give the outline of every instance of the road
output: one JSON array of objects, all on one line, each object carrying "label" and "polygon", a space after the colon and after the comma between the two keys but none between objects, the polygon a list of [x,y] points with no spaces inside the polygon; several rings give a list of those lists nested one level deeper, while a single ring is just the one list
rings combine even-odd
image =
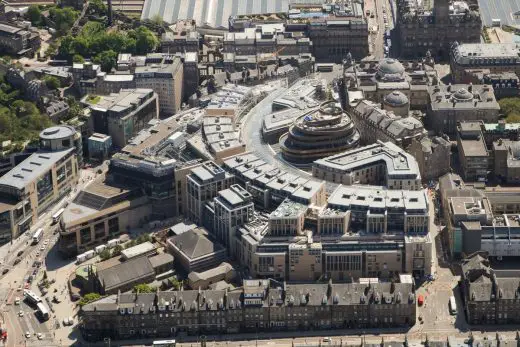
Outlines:
[{"label": "road", "polygon": [[[58,257],[56,244],[58,240],[58,235],[53,233],[58,226],[52,224],[52,216],[56,211],[75,198],[78,192],[92,181],[95,176],[95,169],[81,170],[80,178],[75,190],[70,193],[57,203],[48,211],[41,215],[38,221],[32,226],[30,230],[22,235],[11,244],[5,245],[0,249],[0,256],[2,260],[2,272],[6,267],[10,271],[0,277],[0,308],[8,333],[7,347],[13,347],[22,345],[33,346],[52,346],[54,335],[53,318],[46,322],[40,322],[34,313],[35,309],[24,302],[19,306],[15,304],[15,297],[23,298],[23,288],[29,276],[33,275],[34,279],[28,288],[40,296],[40,292],[36,285],[41,280],[51,253],[53,258]],[[55,295],[60,295],[62,300],[68,299],[67,293],[63,294],[63,283],[66,283],[68,276],[55,276],[49,270],[49,278],[54,277],[61,285],[61,291]],[[37,245],[32,245],[32,234],[39,228],[43,228],[44,232],[41,240]],[[72,315],[72,306],[70,302],[65,304],[68,309],[64,316]],[[43,265],[39,268],[34,266],[34,260],[41,260]],[[58,292],[58,283],[49,289],[49,293],[53,293],[54,287]],[[36,333],[42,333],[42,340],[37,340]],[[30,339],[24,336],[27,331],[31,334]],[[24,312],[23,317],[19,316],[19,310]],[[14,265],[15,259],[20,259],[19,263]],[[50,307],[49,303],[45,302],[46,306]]]},{"label": "road", "polygon": [[[375,8],[375,23],[378,29],[376,33],[371,35],[372,51],[370,56],[365,60],[379,60],[383,58],[385,54],[384,51],[384,34],[386,30],[385,25],[386,23],[388,30],[392,30],[394,28],[395,18],[395,11],[391,9],[393,5],[392,1],[386,0],[372,0]],[[386,21],[384,20],[386,15]]]}]

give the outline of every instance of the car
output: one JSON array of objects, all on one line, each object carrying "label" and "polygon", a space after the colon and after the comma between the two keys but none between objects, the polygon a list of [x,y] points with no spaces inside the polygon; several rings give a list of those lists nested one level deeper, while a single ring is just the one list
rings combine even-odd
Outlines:
[{"label": "car", "polygon": [[20,305],[21,301],[20,297],[16,297],[14,302],[16,306],[17,305]]},{"label": "car", "polygon": [[4,268],[2,272],[3,275],[7,274],[9,272],[9,268]]},{"label": "car", "polygon": [[41,333],[37,333],[37,336],[38,340],[42,340],[43,338],[43,334]]},{"label": "car", "polygon": [[44,240],[44,244],[45,246],[49,244],[49,239],[45,239],[47,240]]},{"label": "car", "polygon": [[44,252],[43,251],[45,250],[45,246],[43,244],[40,248],[40,251]]},{"label": "car", "polygon": [[38,269],[35,269],[32,273],[33,276],[36,276],[38,272]]},{"label": "car", "polygon": [[39,257],[40,256],[40,252],[38,250],[36,253],[36,257]]},{"label": "car", "polygon": [[13,263],[13,265],[16,265],[20,263],[21,262],[21,258],[17,258]]},{"label": "car", "polygon": [[22,291],[22,286],[19,286],[17,289],[17,291]]},{"label": "car", "polygon": [[21,257],[19,256],[23,255],[24,251],[22,250],[17,253],[17,257]]},{"label": "car", "polygon": [[71,300],[73,301],[77,301],[81,299],[81,296],[78,294],[75,293],[71,295]]},{"label": "car", "polygon": [[323,339],[323,343],[324,342],[330,343],[331,342],[331,338],[329,337],[324,337]]},{"label": "car", "polygon": [[61,301],[55,294],[53,297],[53,302],[58,303],[58,304],[62,302]]},{"label": "car", "polygon": [[29,289],[30,287],[30,283],[28,282],[26,283],[25,283],[24,287],[25,289]]},{"label": "car", "polygon": [[32,283],[33,279],[34,281],[34,276],[30,275],[28,279],[28,282],[31,283]]},{"label": "car", "polygon": [[31,333],[28,331],[26,331],[25,336],[27,339],[31,337]]},{"label": "car", "polygon": [[23,317],[24,316],[24,312],[20,310],[18,313],[19,318],[20,317]]}]

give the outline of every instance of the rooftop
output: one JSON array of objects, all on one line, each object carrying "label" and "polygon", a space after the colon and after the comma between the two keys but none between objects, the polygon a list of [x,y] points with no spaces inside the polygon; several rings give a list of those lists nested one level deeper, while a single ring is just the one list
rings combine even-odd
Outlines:
[{"label": "rooftop", "polygon": [[31,155],[30,156],[0,178],[0,186],[3,185],[13,187],[17,189],[23,189],[29,184],[33,182],[47,172],[59,161],[65,157],[70,153],[74,151],[74,148],[70,148],[62,151],[44,152],[37,152]]},{"label": "rooftop", "polygon": [[141,255],[149,253],[155,250],[156,248],[151,242],[147,241],[132,247],[123,250],[122,253],[123,258],[128,259],[130,259],[138,256]]},{"label": "rooftop", "polygon": [[167,241],[169,245],[176,248],[188,258],[193,260],[218,252],[226,251],[219,243],[215,243],[206,236],[207,232],[205,230],[198,228],[200,229],[193,229],[172,237]]},{"label": "rooftop", "polygon": [[286,218],[297,217],[305,213],[309,209],[308,205],[296,202],[289,199],[285,199],[277,208],[277,209],[270,214],[270,219],[275,218]]},{"label": "rooftop", "polygon": [[98,270],[97,275],[105,290],[108,291],[118,288],[128,283],[132,283],[137,281],[140,279],[144,279],[154,275],[154,269],[150,261],[147,257],[143,256],[144,257],[139,257],[123,262],[111,267],[102,270]]},{"label": "rooftop", "polygon": [[40,132],[40,136],[39,134],[40,139],[46,140],[50,140],[59,139],[70,137],[77,133],[74,127],[66,125],[58,125],[48,128],[47,128]]},{"label": "rooftop", "polygon": [[113,93],[107,96],[97,96],[93,98],[87,94],[82,100],[83,103],[90,107],[90,109],[102,112],[106,112],[110,111],[116,113],[123,113],[125,114],[133,110],[144,103],[144,101],[149,99],[156,93],[151,89],[123,89],[118,93]]}]

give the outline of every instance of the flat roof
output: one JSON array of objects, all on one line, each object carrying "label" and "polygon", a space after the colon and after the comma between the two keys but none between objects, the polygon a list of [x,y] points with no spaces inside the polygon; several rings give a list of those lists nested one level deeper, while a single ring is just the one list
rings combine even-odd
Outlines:
[{"label": "flat roof", "polygon": [[144,254],[152,251],[155,250],[155,246],[150,242],[148,241],[143,243],[142,243],[132,247],[126,249],[122,251],[122,254],[124,258],[129,259],[133,258],[142,254]]},{"label": "flat roof", "polygon": [[39,137],[46,140],[60,139],[73,136],[76,132],[75,128],[71,126],[67,125],[58,125],[48,128],[47,128],[40,132]]},{"label": "flat roof", "polygon": [[75,150],[75,147],[60,151],[46,152],[36,152],[30,156],[0,178],[0,185],[10,186],[19,189],[23,189],[28,184],[32,182],[50,170],[55,164],[57,162],[66,156],[71,152]]}]

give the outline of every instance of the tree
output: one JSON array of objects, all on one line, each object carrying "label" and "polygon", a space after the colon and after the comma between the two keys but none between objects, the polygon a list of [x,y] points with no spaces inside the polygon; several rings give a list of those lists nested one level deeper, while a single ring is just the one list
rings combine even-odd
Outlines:
[{"label": "tree", "polygon": [[111,50],[107,50],[100,53],[93,59],[95,63],[99,64],[101,68],[104,72],[110,72],[112,68],[116,65],[117,59],[117,54],[115,51]]},{"label": "tree", "polygon": [[79,306],[83,306],[89,303],[100,299],[101,297],[101,295],[97,293],[88,293],[78,302]]},{"label": "tree", "polygon": [[159,44],[159,40],[155,34],[149,29],[143,26],[142,26],[134,30],[129,32],[129,36],[134,39],[136,43],[135,46],[135,53],[140,54],[145,54],[151,52],[155,50]]},{"label": "tree", "polygon": [[136,293],[153,293],[156,289],[153,287],[147,284],[139,284],[135,286],[134,285],[133,292]]},{"label": "tree", "polygon": [[41,11],[38,5],[32,5],[28,8],[26,16],[29,20],[33,26],[37,26],[41,25],[42,21],[42,18]]},{"label": "tree", "polygon": [[59,35],[64,35],[69,32],[78,16],[79,16],[79,12],[75,10],[71,7],[67,7],[61,8],[54,7],[50,9],[50,16],[55,24],[55,28]]},{"label": "tree", "polygon": [[114,248],[112,252],[112,254],[115,258],[115,256],[120,256],[122,254],[123,248],[120,244],[117,244]]},{"label": "tree", "polygon": [[499,101],[499,104],[502,111],[506,116],[506,120],[507,122],[512,123],[520,122],[520,98],[516,97],[512,97],[508,98],[504,98]]},{"label": "tree", "polygon": [[106,260],[110,258],[111,258],[111,253],[109,249],[104,249],[99,255],[99,256],[101,260]]},{"label": "tree", "polygon": [[103,16],[107,14],[107,7],[103,2],[102,0],[91,0],[89,3],[89,12],[92,14],[96,14],[100,16]]},{"label": "tree", "polygon": [[73,57],[73,63],[84,63],[85,61],[85,59],[79,54],[75,54]]},{"label": "tree", "polygon": [[59,79],[58,78],[53,76],[48,75],[44,77],[43,80],[47,87],[51,90],[55,90],[59,88],[61,84]]}]

